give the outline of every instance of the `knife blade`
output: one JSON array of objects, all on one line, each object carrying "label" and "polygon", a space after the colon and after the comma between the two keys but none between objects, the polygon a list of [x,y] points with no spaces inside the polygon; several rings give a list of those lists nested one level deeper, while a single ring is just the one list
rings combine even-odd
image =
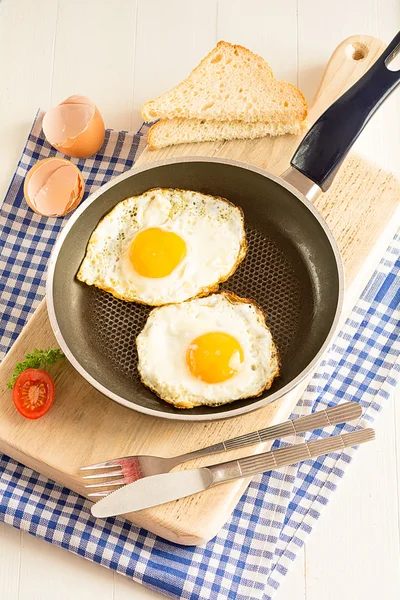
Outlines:
[{"label": "knife blade", "polygon": [[[203,491],[212,485],[213,477],[211,472],[207,467],[191,470],[181,471],[150,476],[127,485],[113,492],[92,506],[92,516],[99,517],[115,516],[148,508]],[[135,485],[145,481],[146,485]]]},{"label": "knife blade", "polygon": [[363,429],[348,433],[279,449],[201,468],[154,475],[144,478],[122,487],[101,499],[93,505],[91,511],[93,516],[101,518],[120,515],[148,508],[169,502],[198,493],[218,484],[237,479],[247,477],[289,465],[348,447],[358,445],[372,440],[376,437],[373,429]]}]

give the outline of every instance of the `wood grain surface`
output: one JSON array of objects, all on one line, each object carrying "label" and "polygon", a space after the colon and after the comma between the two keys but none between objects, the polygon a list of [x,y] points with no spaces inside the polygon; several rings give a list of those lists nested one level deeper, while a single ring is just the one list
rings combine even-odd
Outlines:
[{"label": "wood grain surface", "polygon": [[[139,453],[171,455],[187,451],[283,420],[289,415],[301,391],[299,387],[286,397],[263,409],[238,418],[210,423],[190,423],[172,422],[145,416],[118,405],[99,394],[68,365],[59,366],[54,372],[57,391],[56,403],[48,416],[37,422],[30,422],[20,417],[12,405],[6,383],[15,363],[34,347],[46,347],[56,343],[48,321],[45,305],[41,304],[0,368],[0,406],[3,417],[0,423],[0,450],[79,493],[85,494],[78,473],[79,466],[113,457]],[[398,208],[400,185],[391,175],[357,157],[350,157],[328,194],[318,200],[317,206],[329,223],[343,255],[348,289],[346,308],[350,307],[352,298],[359,293],[378,256],[379,251],[398,222],[394,216]],[[172,504],[129,515],[130,520],[170,540],[185,544],[199,543],[214,536],[229,516],[246,486],[246,480],[228,484]],[[281,172],[287,167],[291,155],[300,139],[288,137],[275,139],[268,138],[250,142],[211,143],[192,146],[182,146],[157,152],[145,151],[138,162],[143,163],[172,156],[201,155],[223,156],[256,164],[275,173]],[[310,117],[311,122],[368,68],[384,48],[382,43],[370,37],[358,36],[340,45],[330,61]],[[358,43],[364,49],[365,57],[352,58]],[[210,457],[184,467],[215,462],[219,457]],[[228,457],[246,455],[250,449],[232,452]],[[260,449],[253,446],[252,453]]]}]

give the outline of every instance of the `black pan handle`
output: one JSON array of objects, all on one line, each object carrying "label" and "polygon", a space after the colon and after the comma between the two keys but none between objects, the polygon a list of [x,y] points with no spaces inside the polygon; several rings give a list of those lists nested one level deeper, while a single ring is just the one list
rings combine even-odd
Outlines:
[{"label": "black pan handle", "polygon": [[292,158],[291,163],[293,167],[315,183],[324,191],[329,188],[343,160],[371,117],[383,102],[400,82],[400,70],[394,71],[389,70],[387,66],[400,51],[400,31],[383,53],[367,72],[345,93],[331,106],[327,109],[308,132]]}]

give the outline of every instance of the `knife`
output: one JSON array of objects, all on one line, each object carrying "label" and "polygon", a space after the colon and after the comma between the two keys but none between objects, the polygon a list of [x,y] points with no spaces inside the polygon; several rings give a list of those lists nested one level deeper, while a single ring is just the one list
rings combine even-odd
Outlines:
[{"label": "knife", "polygon": [[375,433],[373,429],[362,429],[349,433],[330,437],[306,443],[294,445],[279,449],[201,468],[154,475],[138,480],[115,491],[103,498],[93,505],[91,511],[93,516],[102,518],[120,515],[152,507],[195,494],[225,482],[251,476],[289,465],[348,447],[355,446],[375,439]]}]

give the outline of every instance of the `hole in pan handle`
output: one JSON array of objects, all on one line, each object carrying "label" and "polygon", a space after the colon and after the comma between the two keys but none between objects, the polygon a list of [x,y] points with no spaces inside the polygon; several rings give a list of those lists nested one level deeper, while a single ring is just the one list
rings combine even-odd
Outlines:
[{"label": "hole in pan handle", "polygon": [[291,160],[291,166],[316,184],[324,191],[329,188],[343,160],[365,126],[378,108],[400,82],[400,70],[394,71],[387,67],[400,51],[400,31],[383,53],[367,72],[356,83],[325,111],[308,132]]}]

